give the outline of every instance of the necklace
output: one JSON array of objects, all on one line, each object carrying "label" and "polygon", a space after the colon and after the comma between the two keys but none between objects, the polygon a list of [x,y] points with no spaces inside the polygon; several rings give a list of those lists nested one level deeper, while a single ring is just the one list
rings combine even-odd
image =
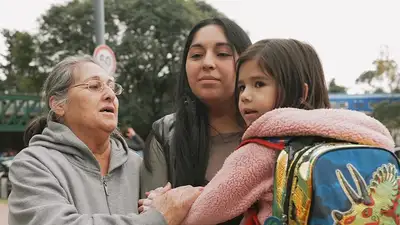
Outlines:
[{"label": "necklace", "polygon": [[222,133],[217,130],[219,129],[217,129],[210,124],[209,123],[210,128],[216,132],[214,133],[218,134],[212,137],[217,137],[221,138],[221,139],[223,143],[227,143],[231,142],[231,138],[229,137],[233,137],[231,136],[238,134],[236,133],[241,133],[239,132],[234,132],[230,133],[227,135],[226,135],[227,133]]}]

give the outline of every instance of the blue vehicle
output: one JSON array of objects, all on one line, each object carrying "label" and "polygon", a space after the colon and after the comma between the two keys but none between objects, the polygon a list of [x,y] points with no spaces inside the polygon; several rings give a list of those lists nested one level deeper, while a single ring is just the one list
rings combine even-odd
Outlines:
[{"label": "blue vehicle", "polygon": [[384,101],[395,102],[400,102],[400,94],[372,94],[358,95],[336,94],[330,94],[329,96],[332,108],[339,108],[348,109],[352,110],[359,111],[369,114],[373,112],[373,108],[379,103]]}]

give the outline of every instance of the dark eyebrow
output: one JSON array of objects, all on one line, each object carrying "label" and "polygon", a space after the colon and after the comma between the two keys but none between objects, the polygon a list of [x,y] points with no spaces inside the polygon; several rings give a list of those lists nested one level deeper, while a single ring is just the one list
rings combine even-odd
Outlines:
[{"label": "dark eyebrow", "polygon": [[[254,75],[256,76],[251,76],[249,79],[253,81],[256,80],[268,80],[268,81],[273,79],[272,77],[265,75]],[[237,80],[239,81],[236,83],[241,84],[243,83],[243,80]]]},{"label": "dark eyebrow", "polygon": [[272,77],[265,75],[258,75],[250,77],[250,79],[255,80],[268,80],[272,79]]},{"label": "dark eyebrow", "polygon": [[193,44],[189,47],[192,48],[194,48],[199,47],[197,48],[202,48],[204,47],[200,44],[195,43],[197,44]]},{"label": "dark eyebrow", "polygon": [[[228,47],[233,50],[233,48],[231,44],[224,42],[219,42],[214,45],[218,47],[224,46]],[[202,44],[198,43],[194,43],[196,44],[193,44],[189,47],[192,48],[196,48],[196,47],[200,48],[204,48]]]},{"label": "dark eyebrow", "polygon": [[215,46],[220,47],[225,47],[223,46],[228,47],[232,50],[233,50],[233,46],[231,44],[224,42],[219,42],[215,44],[217,45]]}]

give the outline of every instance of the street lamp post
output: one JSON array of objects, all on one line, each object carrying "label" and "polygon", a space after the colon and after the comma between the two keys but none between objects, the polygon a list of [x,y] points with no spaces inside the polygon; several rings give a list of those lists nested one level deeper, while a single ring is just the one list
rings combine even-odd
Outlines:
[{"label": "street lamp post", "polygon": [[95,27],[95,31],[96,41],[97,45],[105,44],[104,35],[105,31],[104,16],[104,0],[93,0],[94,9]]}]

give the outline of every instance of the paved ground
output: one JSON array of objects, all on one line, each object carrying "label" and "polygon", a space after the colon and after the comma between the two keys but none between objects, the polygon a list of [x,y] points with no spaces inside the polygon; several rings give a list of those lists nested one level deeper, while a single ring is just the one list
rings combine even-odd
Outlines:
[{"label": "paved ground", "polygon": [[0,202],[0,225],[8,225],[8,208],[6,204],[1,204]]}]

